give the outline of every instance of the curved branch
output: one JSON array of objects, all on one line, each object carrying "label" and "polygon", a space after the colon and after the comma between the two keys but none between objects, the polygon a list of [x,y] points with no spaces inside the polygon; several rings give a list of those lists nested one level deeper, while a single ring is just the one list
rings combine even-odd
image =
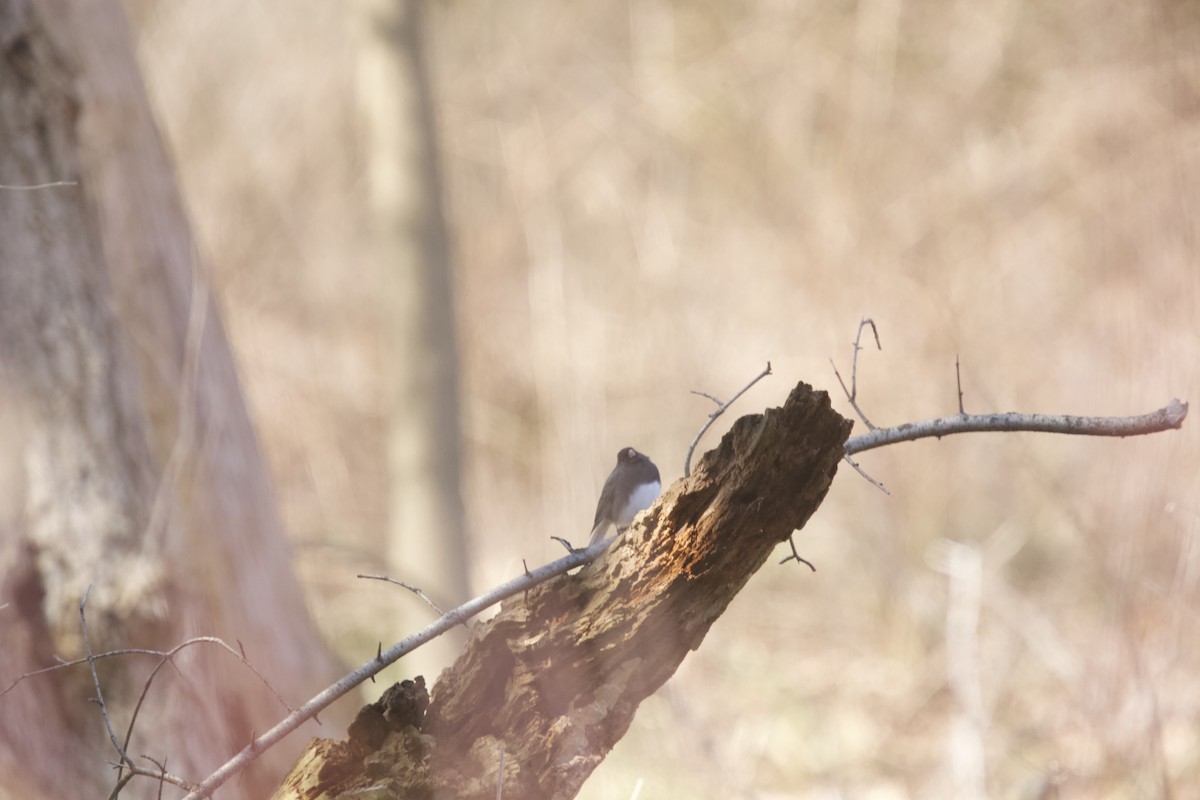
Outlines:
[{"label": "curved branch", "polygon": [[845,452],[850,455],[891,444],[967,432],[1028,431],[1095,436],[1123,437],[1149,434],[1180,428],[1187,415],[1188,405],[1176,398],[1162,408],[1140,416],[1110,417],[1028,414],[1014,412],[978,415],[964,414],[896,426],[891,428],[877,428],[861,436],[854,437],[846,443]]}]

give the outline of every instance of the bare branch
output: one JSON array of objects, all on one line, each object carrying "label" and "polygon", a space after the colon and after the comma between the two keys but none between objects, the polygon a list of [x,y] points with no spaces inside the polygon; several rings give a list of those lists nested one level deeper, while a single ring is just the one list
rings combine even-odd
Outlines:
[{"label": "bare branch", "polygon": [[11,681],[0,693],[1,698],[25,680],[46,673],[104,659],[129,655],[148,655],[163,659],[170,659],[184,649],[199,644],[213,644],[225,650],[239,659],[272,693],[281,706],[291,711],[292,707],[279,694],[265,676],[254,667],[245,656],[244,650],[240,653],[218,637],[196,637],[180,643],[166,651],[137,648],[118,649],[94,654],[92,656],[67,661],[55,656],[56,664],[25,673]]},{"label": "bare branch", "polygon": [[163,788],[165,784],[166,769],[165,764],[166,763],[165,759],[161,762],[154,758],[143,753],[141,757],[155,764],[159,769],[159,777],[157,799],[161,800]]},{"label": "bare branch", "polygon": [[108,714],[96,668],[94,657],[90,642],[90,636],[86,618],[86,606],[91,590],[90,585],[79,603],[79,612],[81,620],[82,636],[96,694],[94,699],[100,707],[112,744],[117,751],[123,763],[128,762],[128,758],[117,739],[116,734]]},{"label": "bare branch", "polygon": [[877,329],[873,320],[869,318],[863,318],[860,323],[853,346],[852,371],[851,387],[848,389],[832,359],[829,360],[838,380],[852,407],[869,430],[875,430],[876,426],[868,419],[857,403],[857,361],[859,352],[863,349],[860,343],[862,331],[867,325],[871,328],[878,350],[882,349]]},{"label": "bare branch", "polygon": [[117,800],[121,792],[124,788],[137,774],[130,772],[117,781],[107,798],[107,800]]},{"label": "bare branch", "polygon": [[882,483],[871,476],[855,461],[847,454],[844,459],[859,475],[882,491],[890,496],[890,491]]},{"label": "bare branch", "polygon": [[406,589],[418,596],[421,599],[439,615],[446,613],[436,604],[419,588],[403,581],[386,576],[378,575],[356,574],[357,578],[382,581],[394,584]]},{"label": "bare branch", "polygon": [[[83,664],[89,664],[96,693],[94,700],[100,707],[110,738],[119,756],[117,782],[108,797],[116,798],[128,782],[135,776],[149,777],[175,785],[190,791],[195,788],[195,784],[183,778],[167,773],[161,764],[149,756],[142,756],[157,766],[158,770],[150,770],[137,766],[127,754],[136,720],[155,677],[166,664],[174,664],[174,656],[192,646],[202,644],[216,645],[234,656],[262,682],[284,708],[290,712],[294,710],[282,697],[266,677],[248,661],[244,651],[239,652],[218,637],[197,637],[184,641],[165,651],[137,648],[127,648],[96,653],[92,651],[86,615],[86,606],[90,593],[90,586],[79,605],[86,657],[67,661],[55,656],[57,664],[22,674],[9,683],[0,693],[1,698],[23,681],[38,675]],[[123,745],[117,741],[94,663],[103,659],[129,655],[150,655],[161,659],[146,679],[130,720]],[[126,768],[129,773],[120,775]]]},{"label": "bare branch", "polygon": [[764,370],[739,391],[728,401],[723,403],[713,396],[703,392],[692,390],[692,393],[707,397],[718,404],[718,408],[710,414],[706,422],[695,436],[687,452],[684,468],[684,477],[688,477],[691,473],[690,464],[694,451],[703,435],[711,426],[728,408],[734,402],[760,380],[771,374],[771,365],[769,360]]},{"label": "bare branch", "polygon": [[789,561],[794,560],[798,563],[802,563],[810,567],[812,572],[816,572],[815,566],[808,560],[800,556],[795,545],[793,532],[787,539],[790,546],[792,553],[780,561],[780,565],[787,563]]},{"label": "bare branch", "polygon": [[1014,412],[978,415],[964,414],[874,430],[849,440],[846,444],[845,451],[847,455],[901,442],[968,432],[1013,431],[1028,431],[1095,436],[1121,437],[1150,434],[1180,428],[1187,415],[1188,405],[1174,398],[1168,405],[1153,412],[1137,416],[1110,417],[1028,414]]},{"label": "bare branch", "polygon": [[964,395],[962,387],[960,366],[960,362],[958,354],[956,354],[955,366],[956,370],[956,380],[957,390],[959,415],[965,415],[966,413],[964,407]]},{"label": "bare branch", "polygon": [[307,720],[359,685],[416,648],[500,601],[527,590],[556,576],[589,562],[610,546],[612,540],[605,540],[524,574],[448,612],[431,625],[393,645],[316,695],[267,731],[255,738],[232,758],[190,791],[185,800],[197,800],[208,797],[231,777],[250,764],[262,753],[296,729]]},{"label": "bare branch", "polygon": [[120,762],[118,766],[117,786],[115,792],[128,781],[128,777],[120,773],[127,768],[131,774],[158,778],[188,790],[193,789],[193,784],[180,777],[168,774],[161,770],[156,772],[139,767],[129,757],[125,749],[119,741],[109,716],[101,685],[95,665],[95,657],[91,647],[89,630],[86,617],[86,606],[91,589],[90,585],[79,603],[79,611],[81,620],[82,636],[96,694],[95,701],[99,706],[111,741],[119,756]]}]

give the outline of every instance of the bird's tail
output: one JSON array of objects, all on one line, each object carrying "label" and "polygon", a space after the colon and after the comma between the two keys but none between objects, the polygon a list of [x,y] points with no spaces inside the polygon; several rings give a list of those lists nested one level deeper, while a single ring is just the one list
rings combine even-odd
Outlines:
[{"label": "bird's tail", "polygon": [[603,540],[612,527],[612,522],[608,520],[602,520],[593,528],[588,545],[589,547]]}]

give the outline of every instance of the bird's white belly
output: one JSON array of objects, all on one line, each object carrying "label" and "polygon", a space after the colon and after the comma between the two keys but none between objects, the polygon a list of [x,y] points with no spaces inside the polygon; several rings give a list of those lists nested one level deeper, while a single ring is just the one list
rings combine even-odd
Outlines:
[{"label": "bird's white belly", "polygon": [[627,528],[638,513],[651,505],[660,493],[661,487],[660,482],[653,482],[639,487],[632,493],[626,505],[618,511],[615,522],[617,529],[622,530]]}]

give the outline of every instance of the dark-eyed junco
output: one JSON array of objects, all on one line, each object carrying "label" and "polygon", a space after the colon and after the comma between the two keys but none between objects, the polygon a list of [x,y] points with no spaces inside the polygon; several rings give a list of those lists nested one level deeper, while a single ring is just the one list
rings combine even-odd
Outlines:
[{"label": "dark-eyed junco", "polygon": [[648,457],[630,446],[618,451],[616,466],[605,481],[597,507],[589,546],[603,540],[611,524],[615,526],[618,533],[628,528],[636,514],[650,506],[660,493],[661,484],[659,470]]}]

